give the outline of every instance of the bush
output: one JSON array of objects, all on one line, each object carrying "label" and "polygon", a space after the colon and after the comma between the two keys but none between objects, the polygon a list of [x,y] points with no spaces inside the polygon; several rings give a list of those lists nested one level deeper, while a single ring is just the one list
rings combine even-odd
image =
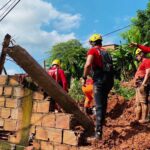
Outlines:
[{"label": "bush", "polygon": [[119,80],[115,80],[114,87],[114,92],[122,96],[127,100],[129,100],[135,95],[135,91],[134,88],[129,88],[121,86],[120,81]]},{"label": "bush", "polygon": [[84,96],[83,92],[82,91],[82,87],[79,80],[75,79],[73,79],[71,83],[71,85],[69,91],[69,95],[78,102],[81,102],[83,100]]}]

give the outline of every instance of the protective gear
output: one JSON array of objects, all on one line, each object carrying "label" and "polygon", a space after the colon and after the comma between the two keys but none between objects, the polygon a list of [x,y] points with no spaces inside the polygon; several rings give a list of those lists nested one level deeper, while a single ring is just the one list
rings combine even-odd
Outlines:
[{"label": "protective gear", "polygon": [[94,42],[98,40],[102,40],[102,36],[99,34],[93,34],[89,39],[90,42]]},{"label": "protective gear", "polygon": [[139,48],[135,51],[135,55],[137,55],[143,51]]},{"label": "protective gear", "polygon": [[60,64],[61,64],[59,59],[55,59],[52,63],[52,65],[56,65],[60,66]]}]

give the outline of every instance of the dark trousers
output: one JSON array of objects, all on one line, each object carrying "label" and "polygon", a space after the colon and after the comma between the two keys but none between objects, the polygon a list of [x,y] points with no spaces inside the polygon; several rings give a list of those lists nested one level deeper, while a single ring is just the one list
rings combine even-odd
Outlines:
[{"label": "dark trousers", "polygon": [[103,79],[99,78],[100,79],[95,79],[94,82],[94,97],[96,105],[96,132],[101,132],[102,134],[103,123],[104,125],[106,113],[107,107],[107,102],[108,94],[111,89],[113,85],[113,81],[106,80],[104,81]]}]

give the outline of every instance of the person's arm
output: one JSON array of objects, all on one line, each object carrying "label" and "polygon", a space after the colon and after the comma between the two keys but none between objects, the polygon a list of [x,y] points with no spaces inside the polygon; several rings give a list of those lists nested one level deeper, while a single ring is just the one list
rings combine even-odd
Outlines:
[{"label": "person's arm", "polygon": [[133,47],[136,47],[141,49],[142,51],[146,53],[150,53],[150,47],[142,45],[137,43],[131,42],[131,44],[129,44]]},{"label": "person's arm", "polygon": [[84,68],[84,70],[83,77],[87,78],[87,74],[88,76],[91,68],[91,65],[93,61],[93,57],[94,59],[93,55],[88,55],[87,58]]},{"label": "person's arm", "polygon": [[141,49],[142,51],[146,53],[150,53],[150,47],[137,44],[137,47]]},{"label": "person's arm", "polygon": [[146,74],[142,83],[143,86],[147,86],[147,83],[150,78],[150,69],[146,69]]},{"label": "person's arm", "polygon": [[87,74],[88,76],[91,68],[91,65],[93,61],[94,57],[93,55],[88,55],[87,58],[84,68],[83,77],[84,81],[84,85],[87,77]]}]

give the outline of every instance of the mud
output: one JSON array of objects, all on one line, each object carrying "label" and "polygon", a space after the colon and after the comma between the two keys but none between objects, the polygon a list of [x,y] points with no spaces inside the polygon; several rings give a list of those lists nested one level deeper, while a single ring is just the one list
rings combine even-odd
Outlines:
[{"label": "mud", "polygon": [[93,149],[106,150],[150,150],[150,123],[144,124],[139,124],[139,123],[135,121],[134,105],[135,99],[129,100],[131,101],[126,101],[123,97],[115,95],[111,95],[109,98],[107,116],[106,120],[106,124],[104,128],[104,132],[103,141],[98,141],[97,144],[94,144],[90,147],[93,147]]}]

